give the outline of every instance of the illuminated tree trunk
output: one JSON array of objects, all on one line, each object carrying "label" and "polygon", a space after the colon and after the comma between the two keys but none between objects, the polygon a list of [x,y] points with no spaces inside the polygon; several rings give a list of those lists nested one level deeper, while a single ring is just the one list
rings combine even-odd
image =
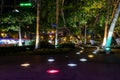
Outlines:
[{"label": "illuminated tree trunk", "polygon": [[35,49],[38,49],[40,46],[39,47],[40,43],[40,29],[39,31],[40,27],[39,21],[40,19],[40,0],[37,0],[37,11],[36,24],[36,38]]},{"label": "illuminated tree trunk", "polygon": [[109,20],[108,22],[109,18],[109,15],[110,11],[109,13],[110,7],[110,2],[111,1],[107,0],[107,10],[106,19],[105,28],[104,35],[103,42],[102,46],[104,47],[106,43],[107,36],[108,30],[108,26]]},{"label": "illuminated tree trunk", "polygon": [[56,26],[55,39],[55,47],[57,47],[58,43],[58,31],[57,26],[58,28],[58,22],[59,10],[59,2],[60,1],[56,0]]},{"label": "illuminated tree trunk", "polygon": [[20,24],[18,30],[19,28],[18,32],[19,31],[18,35],[19,33],[19,41],[18,45],[21,46],[22,46],[22,40],[21,31],[21,27]]},{"label": "illuminated tree trunk", "polygon": [[112,17],[110,21],[112,21],[112,20],[114,17],[117,7],[119,3],[119,0],[115,0],[114,4],[113,2],[114,8],[112,13]]},{"label": "illuminated tree trunk", "polygon": [[106,50],[109,50],[110,48],[111,43],[112,39],[112,37],[115,25],[119,15],[120,11],[120,4],[119,2],[118,7],[116,11],[115,15],[111,24],[108,34],[106,45]]}]

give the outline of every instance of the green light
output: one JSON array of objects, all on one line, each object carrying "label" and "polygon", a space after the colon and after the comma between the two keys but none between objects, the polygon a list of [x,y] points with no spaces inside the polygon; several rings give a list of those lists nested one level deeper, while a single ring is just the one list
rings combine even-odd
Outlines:
[{"label": "green light", "polygon": [[21,8],[22,7],[26,7],[24,6],[29,7],[33,5],[30,3],[20,3]]}]

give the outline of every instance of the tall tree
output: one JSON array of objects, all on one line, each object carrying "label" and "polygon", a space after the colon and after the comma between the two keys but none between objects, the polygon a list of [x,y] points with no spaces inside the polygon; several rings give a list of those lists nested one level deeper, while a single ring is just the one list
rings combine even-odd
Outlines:
[{"label": "tall tree", "polygon": [[37,2],[37,10],[36,23],[36,38],[35,49],[38,49],[40,44],[40,0],[37,0],[36,4]]},{"label": "tall tree", "polygon": [[111,24],[110,27],[108,34],[106,45],[105,48],[106,46],[106,51],[109,51],[110,49],[112,37],[115,26],[117,20],[120,12],[120,1],[118,5],[118,6],[113,19]]},{"label": "tall tree", "polygon": [[64,24],[64,27],[66,27],[66,22],[64,14],[64,0],[61,0],[62,5],[61,3],[62,7],[61,8],[61,12]]},{"label": "tall tree", "polygon": [[57,49],[58,41],[58,28],[59,16],[59,0],[56,0],[56,25],[55,38],[55,46]]},{"label": "tall tree", "polygon": [[104,47],[105,46],[107,37],[108,29],[109,18],[110,14],[109,15],[110,11],[110,2],[111,1],[107,0],[107,8],[106,19],[105,26],[104,35],[103,42],[102,46]]}]

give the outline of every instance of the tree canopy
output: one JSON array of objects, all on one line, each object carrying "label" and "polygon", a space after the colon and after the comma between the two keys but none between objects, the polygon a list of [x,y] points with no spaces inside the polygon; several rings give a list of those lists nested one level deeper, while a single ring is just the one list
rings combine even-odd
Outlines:
[{"label": "tree canopy", "polygon": [[[88,33],[91,31],[96,32],[94,33],[104,35],[100,33],[103,32],[104,32],[105,23],[107,11],[107,1],[105,0],[71,0],[59,0],[59,19],[58,28],[60,28],[64,27],[64,24],[63,17],[66,22],[66,26],[70,31],[73,34],[79,34],[81,32],[80,28],[84,28],[85,25],[87,25],[87,29]],[[32,10],[33,10],[33,12],[27,11],[25,13],[25,11],[18,13],[12,13],[2,14],[0,17],[0,30],[7,30],[7,31],[11,29],[17,31],[17,28],[18,24],[22,26],[29,25],[32,27],[32,30],[35,29],[35,25],[36,11],[35,12],[36,8],[35,5]],[[56,17],[56,0],[41,0],[41,4],[40,9],[41,13],[40,14],[40,20],[41,30],[52,29],[51,23],[52,25],[55,21]],[[117,2],[117,0],[110,0],[111,4],[110,5],[110,19],[111,19],[112,19],[112,16],[115,2]],[[117,33],[120,30],[119,25],[120,18],[119,17],[117,23],[116,27]],[[62,15],[61,10],[64,12],[64,16]],[[110,21],[112,20],[110,20],[109,23],[110,25]]]}]

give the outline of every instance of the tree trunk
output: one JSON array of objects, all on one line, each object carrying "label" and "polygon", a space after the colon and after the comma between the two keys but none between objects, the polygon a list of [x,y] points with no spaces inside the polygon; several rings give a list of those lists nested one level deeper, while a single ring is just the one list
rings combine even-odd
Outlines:
[{"label": "tree trunk", "polygon": [[117,8],[119,1],[119,0],[115,1],[114,0],[113,6],[114,4],[114,8],[112,13],[112,17],[110,21],[112,21],[113,17],[114,19],[115,12]]},{"label": "tree trunk", "polygon": [[18,32],[19,30],[19,44],[17,45],[22,46],[22,40],[21,31],[21,27],[20,24],[18,30],[19,28]]},{"label": "tree trunk", "polygon": [[36,38],[35,49],[38,49],[40,46],[40,29],[39,31],[40,27],[40,0],[37,0],[36,4],[37,2],[37,11],[36,24]]},{"label": "tree trunk", "polygon": [[109,17],[110,10],[109,12],[110,8],[110,2],[111,1],[107,0],[107,10],[106,19],[105,28],[104,35],[103,42],[102,46],[104,47],[106,43],[107,36],[108,30]]},{"label": "tree trunk", "polygon": [[115,25],[119,15],[120,11],[120,3],[119,1],[118,7],[116,11],[115,15],[111,24],[108,34],[106,45],[105,47],[108,48],[110,48],[111,43],[112,39],[112,37]]},{"label": "tree trunk", "polygon": [[61,12],[64,24],[64,27],[66,27],[66,21],[64,15],[64,9],[63,11],[64,4],[64,0],[62,0],[62,5]]},{"label": "tree trunk", "polygon": [[59,14],[59,0],[56,0],[56,25],[55,38],[55,46],[57,49],[58,41],[58,22],[59,18],[58,20]]}]

